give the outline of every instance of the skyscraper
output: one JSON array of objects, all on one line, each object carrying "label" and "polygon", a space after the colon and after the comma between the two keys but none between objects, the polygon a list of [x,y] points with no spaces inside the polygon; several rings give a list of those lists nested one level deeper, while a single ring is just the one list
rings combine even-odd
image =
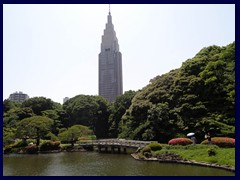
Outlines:
[{"label": "skyscraper", "polygon": [[99,55],[99,95],[102,96],[111,102],[115,101],[116,97],[120,95],[122,95],[123,91],[122,78],[122,56],[120,51],[119,50],[119,46],[118,41],[114,27],[112,23],[112,18],[111,13],[109,8],[108,20],[104,32],[103,37],[102,35],[101,51]]}]

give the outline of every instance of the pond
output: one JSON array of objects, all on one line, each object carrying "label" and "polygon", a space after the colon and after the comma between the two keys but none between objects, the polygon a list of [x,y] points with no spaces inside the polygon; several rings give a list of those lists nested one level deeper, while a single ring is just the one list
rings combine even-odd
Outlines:
[{"label": "pond", "polygon": [[69,153],[65,152],[55,153],[32,155],[17,155],[19,154],[4,155],[3,160],[3,175],[6,176],[234,176],[236,173],[220,169],[189,165],[170,163],[150,162],[142,161],[138,161],[134,159],[128,154],[111,154],[92,152],[73,152]]}]

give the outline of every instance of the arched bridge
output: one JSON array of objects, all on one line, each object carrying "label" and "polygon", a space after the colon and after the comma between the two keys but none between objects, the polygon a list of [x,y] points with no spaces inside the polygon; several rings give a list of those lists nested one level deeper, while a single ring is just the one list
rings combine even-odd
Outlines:
[{"label": "arched bridge", "polygon": [[80,140],[79,145],[80,145],[84,147],[88,147],[92,146],[97,147],[99,152],[102,152],[102,149],[104,149],[106,153],[108,150],[108,148],[111,148],[111,152],[114,152],[116,148],[119,151],[117,152],[121,152],[121,147],[125,153],[126,152],[126,148],[142,148],[151,143],[157,141],[144,141],[134,140],[116,139],[100,139],[98,140],[93,140],[85,142],[81,142]]}]

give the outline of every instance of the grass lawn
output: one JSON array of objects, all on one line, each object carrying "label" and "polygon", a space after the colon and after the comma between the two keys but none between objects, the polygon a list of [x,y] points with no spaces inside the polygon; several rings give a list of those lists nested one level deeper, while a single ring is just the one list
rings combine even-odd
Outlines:
[{"label": "grass lawn", "polygon": [[[221,165],[227,165],[235,167],[235,148],[220,148],[214,145],[200,145],[196,144],[198,145],[179,146],[175,146],[163,145],[163,146],[162,150],[154,152],[154,155],[166,153],[170,153],[170,152],[181,156],[183,158],[189,160],[194,160],[198,162],[202,162],[213,163]],[[208,154],[208,150],[213,148],[216,153],[216,155],[209,156]]]}]

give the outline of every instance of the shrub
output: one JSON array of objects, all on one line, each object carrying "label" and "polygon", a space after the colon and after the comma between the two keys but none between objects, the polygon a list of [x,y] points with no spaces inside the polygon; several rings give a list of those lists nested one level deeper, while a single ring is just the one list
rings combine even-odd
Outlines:
[{"label": "shrub", "polygon": [[34,154],[38,153],[38,146],[36,145],[30,145],[26,147],[25,148],[25,152],[29,154]]},{"label": "shrub", "polygon": [[151,148],[149,146],[145,146],[141,151],[142,154],[146,153],[144,152],[149,152],[150,153],[151,152]]},{"label": "shrub", "polygon": [[187,145],[192,144],[192,140],[188,138],[174,138],[176,139],[172,139],[167,143],[170,145],[183,145],[183,146]]},{"label": "shrub", "polygon": [[151,142],[153,143],[148,144],[148,148],[149,146],[152,151],[157,151],[162,149],[162,148],[161,144],[156,142]]},{"label": "shrub", "polygon": [[27,141],[21,140],[17,141],[14,145],[13,143],[12,148],[26,147],[28,145]]},{"label": "shrub", "polygon": [[[213,137],[212,139],[211,137],[212,144],[216,145],[220,147],[235,147],[235,140],[234,138],[222,137]],[[205,140],[200,143],[202,144],[208,144],[208,142],[209,141]]]},{"label": "shrub", "polygon": [[46,135],[47,139],[48,139],[52,141],[56,141],[60,139],[54,134],[50,132]]},{"label": "shrub", "polygon": [[4,147],[4,154],[6,154],[11,153],[12,147],[12,145],[8,145]]},{"label": "shrub", "polygon": [[68,145],[63,145],[61,148],[61,150],[64,150],[69,151],[73,149],[72,145],[66,144]]},{"label": "shrub", "polygon": [[143,155],[147,158],[153,157],[152,156],[151,152],[144,152],[145,153]]},{"label": "shrub", "polygon": [[213,148],[211,148],[207,150],[209,156],[215,156],[217,153],[215,149]]},{"label": "shrub", "polygon": [[56,141],[57,142],[50,141],[48,142],[43,142],[45,143],[41,144],[40,149],[40,151],[46,151],[59,150],[60,146],[60,142]]}]

